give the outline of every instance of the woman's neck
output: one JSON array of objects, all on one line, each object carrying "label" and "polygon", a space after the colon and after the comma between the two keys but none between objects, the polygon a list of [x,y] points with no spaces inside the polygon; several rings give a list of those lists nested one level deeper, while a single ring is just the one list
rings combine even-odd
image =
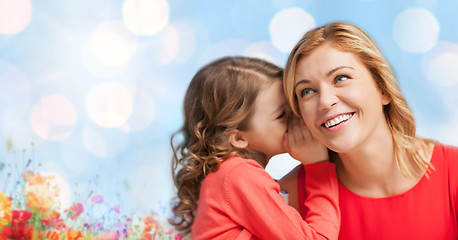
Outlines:
[{"label": "woman's neck", "polygon": [[394,145],[391,134],[381,139],[379,138],[375,142],[368,141],[364,144],[350,151],[333,156],[336,161],[337,173],[338,177],[342,184],[355,194],[366,197],[372,197],[376,198],[396,195],[406,191],[413,187],[420,179],[411,179],[404,176],[399,169],[395,160]]}]

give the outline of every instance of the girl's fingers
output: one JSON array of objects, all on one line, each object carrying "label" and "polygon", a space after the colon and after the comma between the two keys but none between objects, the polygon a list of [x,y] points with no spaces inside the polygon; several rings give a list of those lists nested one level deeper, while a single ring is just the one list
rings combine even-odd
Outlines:
[{"label": "girl's fingers", "polygon": [[292,127],[295,140],[295,142],[302,142],[303,140],[303,135],[301,131],[301,128],[299,120],[297,117],[294,117],[292,120]]},{"label": "girl's fingers", "polygon": [[299,161],[303,164],[308,164],[328,159],[328,155],[327,148],[313,137],[310,131],[305,124],[302,119],[296,117],[288,118],[288,132],[284,136],[283,140],[285,149],[292,157]]},{"label": "girl's fingers", "polygon": [[311,135],[310,131],[307,127],[305,123],[302,119],[297,120],[300,122],[299,126],[301,130],[302,135],[305,140],[309,140],[313,139],[312,135]]},{"label": "girl's fingers", "polygon": [[292,148],[291,147],[290,142],[289,138],[290,140],[290,136],[289,132],[286,132],[284,136],[283,135],[282,144],[284,148],[287,152],[290,152]]},{"label": "girl's fingers", "polygon": [[290,117],[289,116],[288,123],[288,138],[290,146],[296,142],[295,137],[294,121],[293,123],[294,118]]}]

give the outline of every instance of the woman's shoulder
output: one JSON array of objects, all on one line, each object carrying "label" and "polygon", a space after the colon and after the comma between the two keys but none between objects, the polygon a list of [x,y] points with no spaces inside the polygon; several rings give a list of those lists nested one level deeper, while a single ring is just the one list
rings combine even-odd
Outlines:
[{"label": "woman's shoulder", "polygon": [[437,171],[444,171],[449,172],[449,175],[454,176],[458,176],[458,171],[455,170],[458,168],[458,147],[451,145],[438,142],[434,143],[434,148],[431,159],[431,164],[433,168]]},{"label": "woman's shoulder", "polygon": [[456,162],[454,163],[458,162],[458,147],[451,145],[438,142],[437,141],[434,145],[433,157],[431,158],[436,159],[443,159],[447,161]]}]

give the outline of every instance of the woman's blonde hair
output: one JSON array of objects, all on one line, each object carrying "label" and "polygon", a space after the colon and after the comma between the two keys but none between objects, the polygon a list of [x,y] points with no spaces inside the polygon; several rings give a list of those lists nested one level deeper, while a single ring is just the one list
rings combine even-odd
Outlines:
[{"label": "woman's blonde hair", "polygon": [[299,60],[308,56],[316,49],[325,44],[329,44],[339,50],[352,53],[359,58],[361,62],[368,69],[381,92],[392,100],[389,104],[384,106],[384,115],[393,136],[394,148],[396,162],[399,168],[404,175],[411,178],[419,176],[425,172],[430,165],[429,161],[425,160],[420,149],[425,149],[426,145],[432,141],[416,137],[416,127],[413,114],[402,94],[394,75],[388,63],[374,41],[368,34],[358,27],[348,23],[342,22],[334,22],[321,27],[316,28],[306,33],[302,38],[295,46],[289,56],[284,72],[284,88],[287,99],[293,111],[296,115],[300,115],[297,97],[294,92],[295,78],[296,68]]},{"label": "woman's blonde hair", "polygon": [[[250,121],[255,105],[256,98],[262,88],[282,79],[282,69],[270,63],[259,59],[243,57],[227,57],[215,61],[205,66],[196,73],[187,90],[184,101],[184,124],[180,131],[174,134],[171,139],[171,143],[174,154],[172,162],[172,173],[178,196],[172,209],[174,216],[170,221],[180,231],[189,232],[194,219],[194,211],[197,206],[202,181],[209,173],[217,170],[221,162],[230,157],[236,155],[241,157],[255,159],[265,168],[267,157],[261,153],[233,147],[230,142],[230,135],[235,129],[246,130],[250,129]],[[175,136],[180,133],[184,137],[183,141],[175,147],[173,141]]]}]

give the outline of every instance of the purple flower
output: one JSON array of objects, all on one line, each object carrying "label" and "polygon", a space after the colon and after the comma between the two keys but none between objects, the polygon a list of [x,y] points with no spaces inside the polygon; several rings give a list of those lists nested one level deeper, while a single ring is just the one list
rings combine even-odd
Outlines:
[{"label": "purple flower", "polygon": [[100,204],[104,203],[104,199],[102,195],[98,194],[97,194],[93,196],[92,195],[91,201],[95,204]]}]

